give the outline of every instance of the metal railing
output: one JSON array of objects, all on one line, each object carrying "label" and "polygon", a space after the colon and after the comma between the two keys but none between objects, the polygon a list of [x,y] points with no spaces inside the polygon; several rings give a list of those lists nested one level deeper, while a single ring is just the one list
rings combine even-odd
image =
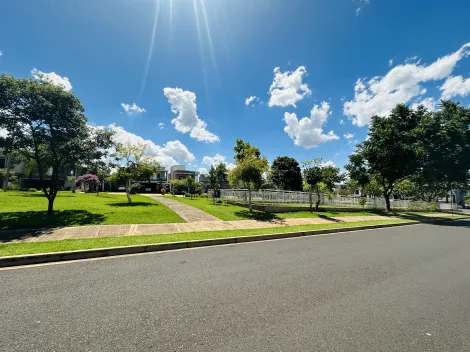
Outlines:
[{"label": "metal railing", "polygon": [[[279,190],[258,190],[256,191],[251,191],[251,196],[252,204],[269,205],[300,206],[305,206],[310,204],[310,192],[285,191]],[[343,196],[322,194],[320,197],[320,205],[328,207],[348,207],[370,209],[376,209],[385,208],[386,203],[384,198],[365,198],[365,204],[363,197],[357,196]],[[453,206],[449,203],[429,203],[420,201],[400,200],[391,199],[391,207],[395,209],[403,209],[428,210],[432,208],[441,209],[456,209],[456,205]],[[244,189],[221,189],[221,198],[223,201],[246,204],[248,203],[248,190]],[[312,202],[314,205],[317,201],[316,194],[312,193]]]}]

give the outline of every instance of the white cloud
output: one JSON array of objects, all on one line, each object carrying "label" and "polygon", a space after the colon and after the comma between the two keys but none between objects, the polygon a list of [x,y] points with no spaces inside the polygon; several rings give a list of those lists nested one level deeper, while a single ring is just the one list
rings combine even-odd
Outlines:
[{"label": "white cloud", "polygon": [[200,174],[208,174],[208,172],[207,168],[199,168],[198,170]]},{"label": "white cloud", "polygon": [[162,131],[164,129],[165,125],[164,123],[160,122],[158,125],[158,126]]},{"label": "white cloud", "polygon": [[412,104],[412,109],[417,109],[419,105],[423,105],[427,110],[432,111],[436,111],[437,109],[437,103],[434,98],[430,97],[428,97],[419,102],[417,102]]},{"label": "white cloud", "polygon": [[3,53],[0,49],[0,57],[3,56]]},{"label": "white cloud", "polygon": [[[259,97],[255,96],[251,96],[247,98],[246,97],[245,104],[247,106],[248,106],[254,101],[258,101],[259,103]],[[254,106],[254,104],[251,105]]]},{"label": "white cloud", "polygon": [[394,58],[393,58],[389,60],[388,65],[389,67],[393,66]]},{"label": "white cloud", "polygon": [[395,66],[384,77],[375,77],[367,81],[367,78],[358,79],[355,85],[355,95],[353,100],[344,103],[344,113],[353,119],[353,124],[360,126],[368,125],[372,116],[377,115],[387,115],[398,103],[407,103],[411,100],[426,93],[426,89],[421,86],[421,83],[440,80],[444,79],[450,76],[459,61],[470,54],[470,43],[467,43],[455,52],[443,57],[428,65],[422,65],[418,62]]},{"label": "white cloud", "polygon": [[409,57],[405,58],[405,63],[412,63],[418,60],[418,56],[411,56],[413,57]]},{"label": "white cloud", "polygon": [[345,123],[345,122],[342,118],[340,121],[340,125],[344,125]]},{"label": "white cloud", "polygon": [[157,161],[164,167],[169,167],[178,164],[178,161],[191,162],[195,160],[194,155],[188,151],[187,147],[178,141],[169,141],[162,147],[150,140],[146,140],[140,136],[127,131],[123,127],[112,124],[107,127],[116,133],[113,138],[115,143],[120,143],[126,145],[144,144],[146,148],[144,155],[153,158]]},{"label": "white cloud", "polygon": [[64,88],[64,90],[68,92],[72,90],[72,86],[70,81],[69,78],[60,76],[54,72],[47,73],[40,71],[35,68],[30,72],[35,79],[50,83],[54,85],[60,86]]},{"label": "white cloud", "polygon": [[7,129],[1,128],[0,129],[0,137],[6,138],[7,137],[9,133],[8,133]]},{"label": "white cloud", "polygon": [[333,161],[329,160],[329,161],[323,162],[322,161],[321,166],[324,167],[330,166],[335,167],[336,165]]},{"label": "white cloud", "polygon": [[454,76],[448,78],[440,88],[442,92],[442,99],[450,99],[455,96],[460,96],[464,97],[470,94],[470,78],[464,80],[462,76]]},{"label": "white cloud", "polygon": [[339,139],[339,137],[335,135],[333,131],[331,131],[327,134],[323,134],[323,127],[331,113],[329,104],[326,102],[322,102],[321,106],[315,105],[311,111],[311,115],[310,118],[304,117],[299,121],[295,113],[285,113],[284,120],[286,124],[284,131],[288,134],[290,138],[294,140],[295,145],[301,146],[307,148],[311,148],[331,140]]},{"label": "white cloud", "polygon": [[360,5],[359,6],[356,10],[356,16],[358,16],[362,10],[363,7],[369,4],[370,4],[370,0],[359,0]]},{"label": "white cloud", "polygon": [[186,146],[176,139],[175,141],[170,141],[165,144],[163,149],[166,154],[170,155],[178,160],[182,160],[185,162],[191,162],[195,161],[195,158],[193,154],[189,152],[189,151]]},{"label": "white cloud", "polygon": [[233,162],[227,163],[226,161],[226,157],[221,155],[217,153],[214,157],[204,156],[202,162],[203,164],[211,166],[215,166],[214,167],[219,164],[222,163],[226,164],[228,170],[231,170],[235,168],[235,164]]},{"label": "white cloud", "polygon": [[191,137],[201,141],[212,143],[219,141],[219,137],[207,130],[207,124],[202,120],[200,120],[197,114],[196,95],[190,91],[184,91],[179,88],[164,88],[164,94],[171,106],[171,111],[178,115],[170,122],[175,125],[176,130],[182,133],[188,133],[189,131]]},{"label": "white cloud", "polygon": [[345,135],[344,133],[344,138],[349,139],[350,139],[354,137],[354,134],[350,133],[346,133]]},{"label": "white cloud", "polygon": [[301,100],[307,95],[312,94],[306,83],[302,83],[303,76],[307,74],[306,66],[300,66],[294,71],[281,72],[279,67],[274,68],[274,78],[269,90],[271,96],[268,104],[271,108],[273,106],[286,107],[290,105],[296,108],[296,103]]},{"label": "white cloud", "polygon": [[146,110],[145,109],[138,106],[134,103],[133,105],[122,103],[121,105],[126,113],[127,115],[132,116],[130,115],[135,115],[146,112]]}]

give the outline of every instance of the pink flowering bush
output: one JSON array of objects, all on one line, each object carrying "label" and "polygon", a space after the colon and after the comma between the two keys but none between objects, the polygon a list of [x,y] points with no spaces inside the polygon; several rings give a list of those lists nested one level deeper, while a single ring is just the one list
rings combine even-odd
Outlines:
[{"label": "pink flowering bush", "polygon": [[83,185],[85,192],[91,192],[98,191],[98,188],[100,184],[99,178],[95,175],[91,174],[84,174],[86,175],[79,176],[75,181],[76,186],[79,187]]}]

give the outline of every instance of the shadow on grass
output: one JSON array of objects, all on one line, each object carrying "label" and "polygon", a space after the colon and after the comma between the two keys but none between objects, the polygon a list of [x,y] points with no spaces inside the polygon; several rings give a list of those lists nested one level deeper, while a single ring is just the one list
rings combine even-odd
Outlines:
[{"label": "shadow on grass", "polygon": [[[36,237],[45,234],[50,233],[50,229],[60,227],[91,225],[97,225],[103,223],[106,218],[103,214],[96,214],[83,210],[67,210],[63,211],[55,211],[53,216],[48,216],[46,211],[7,212],[0,213],[0,242],[6,242],[16,240],[20,240],[32,237]],[[24,231],[14,231],[14,230],[28,229]]]},{"label": "shadow on grass", "polygon": [[[34,198],[34,197],[38,198],[42,198],[46,199],[46,198],[45,194],[41,191],[42,192],[37,191],[39,192],[16,192],[13,194],[9,194],[10,197],[25,197]],[[70,197],[75,197],[70,191],[68,194],[63,192],[58,192],[57,194],[57,198]]]},{"label": "shadow on grass", "polygon": [[342,220],[336,219],[332,217],[326,215],[320,214],[318,214],[318,217],[332,222],[339,223],[343,222]]},{"label": "shadow on grass", "polygon": [[235,212],[235,216],[241,217],[248,220],[263,220],[267,221],[274,220],[279,220],[280,218],[275,214],[271,213],[267,213],[256,211],[251,212],[251,214],[249,210],[242,210],[240,211]]},{"label": "shadow on grass", "polygon": [[144,207],[151,207],[160,205],[155,203],[141,202],[134,202],[130,203],[126,202],[122,202],[118,203],[111,203],[107,204],[108,206],[115,207],[139,207],[137,206]]}]

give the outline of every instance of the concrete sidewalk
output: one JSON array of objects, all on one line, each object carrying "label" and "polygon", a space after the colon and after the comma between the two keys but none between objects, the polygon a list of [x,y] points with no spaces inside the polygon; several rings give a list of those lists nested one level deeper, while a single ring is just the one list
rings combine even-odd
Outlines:
[{"label": "concrete sidewalk", "polygon": [[[307,218],[278,219],[269,221],[253,220],[219,221],[202,221],[183,223],[155,224],[100,225],[75,227],[67,227],[55,229],[35,230],[0,231],[0,243],[13,242],[39,242],[55,240],[91,238],[126,236],[156,234],[166,234],[188,232],[231,230],[243,229],[266,228],[301,225],[316,224],[325,224],[337,222],[356,222],[368,220],[389,220],[393,218],[382,216],[352,216],[333,218],[331,221],[326,219],[313,217]],[[8,238],[16,238],[13,241]]]},{"label": "concrete sidewalk", "polygon": [[175,212],[181,217],[188,222],[197,222],[202,221],[209,222],[213,221],[218,222],[222,221],[216,217],[190,205],[164,197],[160,196],[148,195],[148,197],[163,204],[168,207]]}]

